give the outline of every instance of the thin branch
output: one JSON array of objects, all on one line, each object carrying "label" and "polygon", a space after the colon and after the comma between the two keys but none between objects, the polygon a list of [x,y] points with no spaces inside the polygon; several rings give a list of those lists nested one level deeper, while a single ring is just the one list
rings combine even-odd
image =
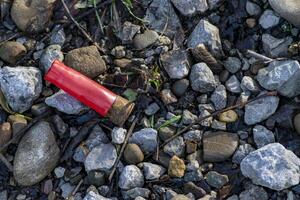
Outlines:
[{"label": "thin branch", "polygon": [[2,153],[0,153],[0,161],[2,161],[6,166],[9,170],[10,171],[12,172],[13,171],[13,167],[7,159],[6,159]]},{"label": "thin branch", "polygon": [[247,54],[249,54],[249,55],[262,61],[269,62],[271,62],[275,60],[273,59],[268,57],[261,54],[255,52],[251,50],[247,50]]}]

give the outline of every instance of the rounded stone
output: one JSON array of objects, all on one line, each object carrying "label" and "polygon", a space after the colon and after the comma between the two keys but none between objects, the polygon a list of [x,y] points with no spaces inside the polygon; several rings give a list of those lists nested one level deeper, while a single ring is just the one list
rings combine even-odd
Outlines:
[{"label": "rounded stone", "polygon": [[106,65],[99,52],[98,51],[96,46],[87,46],[89,47],[84,47],[76,49],[69,51],[65,58],[65,64],[69,66],[83,74],[91,78],[94,78],[106,71]]},{"label": "rounded stone", "polygon": [[3,145],[4,145],[11,139],[12,133],[12,128],[9,122],[6,122],[0,125],[0,146]]},{"label": "rounded stone", "polygon": [[38,123],[29,130],[20,141],[14,160],[14,165],[13,172],[15,180],[21,185],[26,186],[30,186],[35,184],[39,182],[47,176],[55,167],[59,159],[60,155],[60,150],[55,140],[55,137],[48,122],[43,121]]},{"label": "rounded stone", "polygon": [[18,42],[11,41],[7,41],[9,42],[6,42],[0,46],[0,57],[2,60],[11,64],[15,64],[21,57],[25,55],[27,51],[25,47],[25,46]]},{"label": "rounded stone", "polygon": [[19,29],[23,31],[31,33],[35,33],[43,31],[48,23],[53,13],[53,10],[54,4],[56,0],[14,0],[12,5],[11,12],[11,16],[13,20]]},{"label": "rounded stone", "polygon": [[238,117],[237,113],[233,110],[230,110],[223,112],[219,115],[219,119],[221,122],[230,123],[237,121]]},{"label": "rounded stone", "polygon": [[189,80],[187,79],[183,79],[176,81],[172,86],[172,91],[176,96],[180,96],[184,95],[184,94],[186,91],[189,85]]},{"label": "rounded stone", "polygon": [[128,144],[125,149],[124,154],[124,158],[126,162],[126,163],[131,164],[136,164],[142,162],[144,159],[144,155],[140,148],[137,144],[135,144],[131,143],[133,144]]},{"label": "rounded stone", "polygon": [[169,163],[168,173],[170,175],[168,176],[180,178],[184,176],[185,171],[186,167],[183,160],[178,157],[176,155],[172,157]]},{"label": "rounded stone", "polygon": [[138,187],[143,187],[144,183],[144,177],[141,171],[137,166],[133,165],[129,165],[125,166],[120,175],[118,184],[120,188],[124,190],[129,190]]}]

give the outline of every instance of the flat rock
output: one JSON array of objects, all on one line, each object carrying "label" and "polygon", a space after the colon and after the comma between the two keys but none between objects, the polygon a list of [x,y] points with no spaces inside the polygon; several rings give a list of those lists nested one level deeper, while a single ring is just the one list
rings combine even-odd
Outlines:
[{"label": "flat rock", "polygon": [[219,131],[220,132],[207,132],[204,134],[203,141],[203,158],[205,161],[212,162],[220,162],[224,161],[233,155],[238,146],[238,136],[237,134]]},{"label": "flat rock", "polygon": [[180,50],[175,50],[169,51],[163,54],[161,54],[160,59],[164,68],[170,77],[170,78],[175,79],[181,79],[187,76],[189,72],[190,66],[190,60],[189,60],[187,51],[178,49]]},{"label": "flat rock", "polygon": [[115,148],[112,144],[99,144],[101,145],[97,146],[94,148],[92,150],[88,155],[84,163],[86,171],[99,170],[106,172],[107,172],[112,168],[116,161],[117,157],[117,152]]},{"label": "flat rock", "polygon": [[279,191],[290,187],[299,184],[300,178],[300,159],[291,151],[286,149],[285,147],[278,143],[273,143],[265,146],[257,150],[252,152],[242,160],[241,165],[241,170],[243,175],[251,179],[253,183],[259,185],[275,190]]},{"label": "flat rock", "polygon": [[10,41],[3,43],[0,47],[0,57],[2,60],[11,64],[15,64],[19,59],[27,53],[27,51],[24,45],[18,42]]},{"label": "flat rock", "polygon": [[262,36],[263,48],[266,54],[271,57],[274,58],[280,57],[284,57],[288,56],[288,49],[289,45],[293,42],[293,39],[291,37],[281,38],[283,39],[276,38],[269,34],[263,34]]},{"label": "flat rock", "polygon": [[49,123],[42,121],[33,126],[31,129],[29,129],[19,143],[17,151],[14,158],[14,166],[13,171],[15,180],[20,184],[24,186],[30,186],[35,184],[39,182],[47,176],[55,167],[59,159],[60,155],[60,150],[55,140],[55,137],[50,127]]},{"label": "flat rock", "polygon": [[299,12],[300,8],[299,1],[297,0],[285,0],[283,4],[283,0],[269,0],[269,2],[271,6],[279,15],[287,20],[299,28],[300,26],[300,16]]},{"label": "flat rock", "polygon": [[13,20],[19,29],[23,31],[31,33],[35,33],[43,31],[50,20],[51,17],[53,13],[53,11],[55,0],[30,0],[32,1],[24,0],[15,0],[12,5],[11,12],[11,16]]},{"label": "flat rock", "polygon": [[59,91],[51,96],[46,98],[45,101],[45,102],[48,106],[53,107],[55,108],[61,112],[68,114],[72,114],[75,115],[80,114],[88,110],[89,108],[84,105],[79,101],[62,90],[59,90]]},{"label": "flat rock", "polygon": [[88,46],[69,51],[65,57],[65,58],[64,62],[70,67],[91,78],[94,78],[106,71],[106,65],[99,52],[96,46]]},{"label": "flat rock", "polygon": [[189,16],[190,17],[200,13],[203,13],[209,9],[209,8],[208,4],[206,0],[171,0],[171,1],[176,8],[177,9],[178,9],[181,14],[185,16]]},{"label": "flat rock", "polygon": [[129,140],[130,143],[134,143],[140,146],[143,152],[148,153],[155,152],[158,144],[157,139],[157,132],[155,129],[149,128],[144,128],[137,132],[133,133],[133,134]]},{"label": "flat rock", "polygon": [[153,0],[151,4],[149,5],[144,18],[147,22],[148,23],[146,23],[149,28],[154,30],[160,33],[163,33],[169,37],[173,37],[177,31],[182,29],[181,23],[172,5],[169,0]]},{"label": "flat rock", "polygon": [[166,171],[166,169],[162,167],[162,166],[147,162],[144,162],[143,164],[142,162],[144,175],[146,180],[152,180],[159,179]]},{"label": "flat rock", "polygon": [[140,50],[144,49],[149,46],[153,44],[158,40],[159,36],[157,32],[152,30],[146,30],[144,33],[140,34],[138,34],[134,37],[133,42],[134,47],[138,50]]},{"label": "flat rock", "polygon": [[129,190],[138,187],[143,187],[144,183],[144,177],[140,169],[134,165],[128,165],[126,166],[125,166],[120,175],[118,184],[120,188],[124,190]]},{"label": "flat rock", "polygon": [[217,86],[213,73],[209,67],[204,63],[199,63],[194,65],[193,65],[191,70],[190,77],[191,86],[193,90],[203,93],[214,91],[214,90]]},{"label": "flat rock", "polygon": [[214,56],[219,57],[223,54],[221,41],[218,28],[206,20],[201,19],[191,34],[188,39],[187,46],[190,48],[195,48],[197,45],[202,44],[206,45],[206,46]]},{"label": "flat rock", "polygon": [[270,116],[275,113],[279,103],[279,98],[275,96],[267,96],[254,101],[250,103],[245,106],[245,111],[244,120],[247,125],[252,125],[261,122],[265,120]]},{"label": "flat rock", "polygon": [[288,97],[292,97],[296,96],[300,94],[300,65],[298,61],[294,60],[286,60],[284,61],[275,61],[269,64],[268,67],[260,69],[256,78],[261,86],[268,90],[276,90],[282,95]]},{"label": "flat rock", "polygon": [[22,113],[30,108],[35,100],[38,98],[42,90],[42,78],[40,70],[34,67],[25,67],[20,66],[16,67],[4,67],[0,69],[0,86],[3,93],[9,105],[13,111]]}]

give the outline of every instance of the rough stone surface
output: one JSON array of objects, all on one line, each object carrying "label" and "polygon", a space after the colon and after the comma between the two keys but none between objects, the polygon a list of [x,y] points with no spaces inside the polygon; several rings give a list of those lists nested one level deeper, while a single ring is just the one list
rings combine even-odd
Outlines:
[{"label": "rough stone surface", "polygon": [[112,143],[117,144],[122,144],[124,141],[126,136],[127,130],[123,128],[119,127],[114,127],[111,134],[112,139]]},{"label": "rough stone surface", "polygon": [[12,128],[10,123],[8,122],[6,122],[0,125],[0,145],[4,145],[11,139],[12,135]]},{"label": "rough stone surface", "polygon": [[180,178],[184,176],[185,171],[186,167],[183,160],[182,160],[178,157],[176,156],[174,156],[170,159],[168,171],[169,176],[174,177]]},{"label": "rough stone surface", "polygon": [[254,92],[258,92],[259,90],[257,83],[249,76],[244,76],[242,79],[241,84],[240,86],[242,90],[246,92],[247,91]]},{"label": "rough stone surface", "polygon": [[227,70],[232,73],[237,73],[235,72],[239,71],[242,66],[242,64],[239,58],[235,57],[229,57],[224,61],[224,65]]},{"label": "rough stone surface", "polygon": [[107,198],[102,196],[101,195],[96,193],[93,191],[89,191],[83,199],[84,200],[112,200],[111,198]]},{"label": "rough stone surface", "polygon": [[257,16],[261,13],[261,9],[260,6],[255,3],[251,2],[252,1],[247,0],[246,6],[246,10],[249,15],[253,16]]},{"label": "rough stone surface", "polygon": [[125,166],[121,173],[118,184],[121,189],[126,190],[132,189],[138,187],[143,187],[144,183],[144,177],[142,173],[139,168],[134,165],[129,165]]},{"label": "rough stone surface", "polygon": [[100,144],[100,145],[92,149],[92,150],[88,155],[84,163],[86,171],[97,170],[105,171],[106,172],[110,170],[116,161],[117,157],[117,152],[115,148],[112,144]]},{"label": "rough stone surface", "polygon": [[152,103],[149,105],[148,106],[145,110],[146,111],[144,111],[146,115],[150,116],[153,115],[158,112],[160,108],[158,104],[155,102],[153,103]]},{"label": "rough stone surface", "polygon": [[144,152],[146,153],[155,152],[158,144],[157,139],[157,132],[155,129],[149,128],[144,128],[137,132],[133,133],[133,134],[129,140],[129,142],[134,143],[140,146],[143,151]]},{"label": "rough stone surface", "polygon": [[146,30],[144,33],[140,34],[138,34],[134,37],[133,42],[134,47],[138,50],[140,50],[144,49],[149,46],[156,42],[158,40],[159,36],[157,32],[152,30]]},{"label": "rough stone surface", "polygon": [[240,193],[239,198],[239,200],[258,200],[256,199],[264,200],[268,200],[268,194],[264,189],[264,188],[254,185],[252,185],[244,191]]},{"label": "rough stone surface", "polygon": [[57,45],[51,45],[47,47],[41,55],[40,59],[39,64],[41,70],[46,73],[50,68],[54,60],[56,60],[63,61],[64,57],[64,56],[61,50],[61,46]]},{"label": "rough stone surface", "polygon": [[242,91],[240,86],[240,82],[235,75],[233,75],[226,81],[225,85],[228,91],[229,91],[233,93],[241,93]]},{"label": "rough stone surface", "polygon": [[269,0],[269,2],[271,6],[279,15],[287,20],[299,28],[300,26],[300,16],[299,12],[300,8],[299,2],[296,0],[288,0],[284,1],[284,4],[282,4],[282,0]]},{"label": "rough stone surface", "polygon": [[146,180],[152,180],[159,179],[166,171],[166,169],[159,165],[153,164],[148,162],[144,162],[143,164],[143,168],[144,176]]},{"label": "rough stone surface", "polygon": [[225,108],[227,104],[227,94],[226,89],[224,85],[219,85],[214,91],[212,95],[211,96],[211,100],[213,103],[216,110],[220,110]]},{"label": "rough stone surface", "polygon": [[61,112],[68,114],[80,114],[88,110],[88,108],[79,101],[73,97],[66,93],[62,90],[59,90],[59,91],[51,96],[46,98],[45,101],[45,102],[48,106],[53,107],[60,111]]},{"label": "rough stone surface", "polygon": [[179,96],[183,96],[187,90],[189,86],[189,80],[187,79],[182,79],[180,80],[179,80],[175,82],[174,83],[172,86],[172,91],[175,95]]},{"label": "rough stone surface", "polygon": [[204,134],[203,141],[203,158],[205,161],[212,162],[220,162],[224,161],[233,155],[233,154],[238,146],[238,137],[237,135],[233,133],[223,132],[219,131],[221,132],[208,132]]},{"label": "rough stone surface", "polygon": [[277,90],[281,95],[289,97],[293,97],[300,94],[300,65],[298,61],[294,60],[288,60],[284,61],[275,61],[269,64],[268,67],[260,69],[256,78],[261,86],[269,90]]},{"label": "rough stone surface", "polygon": [[195,48],[197,45],[202,43],[206,45],[206,46],[211,52],[214,56],[218,57],[222,55],[223,55],[222,48],[222,46],[219,34],[219,29],[206,20],[200,20],[200,21],[195,28],[189,37],[188,40],[187,46],[190,48]]},{"label": "rough stone surface", "polygon": [[87,47],[83,47],[69,51],[65,57],[65,63],[70,67],[91,78],[94,78],[106,71],[106,65],[99,52],[98,51],[96,46],[89,46]]},{"label": "rough stone surface", "polygon": [[19,143],[17,151],[14,158],[14,166],[13,171],[15,180],[20,184],[24,186],[28,186],[33,185],[37,183],[46,177],[55,167],[60,157],[60,151],[58,145],[56,144],[55,137],[48,123],[42,121],[33,126],[24,136]]},{"label": "rough stone surface", "polygon": [[273,114],[274,114],[278,106],[279,102],[279,98],[274,96],[267,96],[254,101],[250,103],[245,106],[245,111],[244,120],[246,124],[251,125],[258,123],[263,121]]},{"label": "rough stone surface", "polygon": [[206,182],[211,186],[219,189],[225,185],[225,184],[229,182],[228,176],[226,175],[218,174],[220,173],[213,171],[211,171],[207,173],[205,177],[206,178]]},{"label": "rough stone surface", "polygon": [[210,68],[204,63],[199,63],[194,65],[193,65],[191,70],[190,77],[191,86],[193,90],[204,93],[214,91],[215,87],[216,89],[217,84],[214,77],[212,72]]},{"label": "rough stone surface", "polygon": [[123,23],[122,29],[117,35],[122,41],[123,44],[128,44],[132,43],[132,41],[134,37],[140,30],[140,26],[130,23],[132,22],[127,21]]},{"label": "rough stone surface", "polygon": [[299,184],[300,178],[300,159],[291,151],[286,149],[285,147],[278,143],[273,143],[265,146],[251,153],[242,160],[241,165],[241,170],[243,175],[251,179],[253,183],[259,185],[267,187],[271,189],[279,191],[290,187]]},{"label": "rough stone surface", "polygon": [[279,23],[280,18],[274,11],[270,10],[265,10],[261,16],[259,20],[259,24],[265,29],[271,28],[275,26]]},{"label": "rough stone surface", "polygon": [[153,0],[151,4],[149,6],[146,12],[145,19],[149,28],[154,30],[160,33],[163,33],[169,37],[173,37],[177,31],[182,29],[181,23],[172,5],[169,0]]},{"label": "rough stone surface", "polygon": [[177,155],[178,156],[182,156],[184,154],[185,148],[185,143],[183,139],[183,137],[178,137],[174,139],[164,146],[163,151],[164,149],[164,152],[171,156]]},{"label": "rough stone surface", "polygon": [[24,45],[18,42],[10,41],[8,41],[1,45],[0,46],[0,57],[2,60],[11,64],[15,64],[21,57],[25,55],[27,51]]},{"label": "rough stone surface", "polygon": [[20,67],[4,67],[0,69],[0,86],[3,93],[9,105],[13,111],[22,113],[30,108],[35,100],[38,98],[42,90],[42,79],[40,70],[34,67],[24,67],[18,66]]},{"label": "rough stone surface", "polygon": [[161,54],[160,59],[164,68],[170,77],[170,78],[175,79],[181,79],[187,76],[189,72],[190,66],[190,62],[189,60],[187,51],[183,50],[171,50],[173,51],[169,51],[163,54]]},{"label": "rough stone surface", "polygon": [[236,152],[234,154],[232,158],[232,162],[238,164],[240,164],[243,159],[250,153],[256,150],[249,144],[242,144],[244,145],[240,145]]},{"label": "rough stone surface", "polygon": [[290,37],[280,39],[276,38],[269,34],[263,34],[262,36],[263,48],[266,54],[271,57],[274,58],[280,57],[284,57],[288,55],[288,49],[289,45],[293,42],[293,39]]},{"label": "rough stone surface", "polygon": [[209,9],[209,8],[208,4],[206,0],[189,0],[185,1],[179,0],[171,0],[174,6],[179,10],[182,15],[187,16],[194,16],[194,15],[199,13],[203,13]]},{"label": "rough stone surface", "polygon": [[54,6],[55,0],[35,0],[29,1],[19,0],[15,0],[12,5],[11,12],[11,16],[17,27],[23,31],[32,33],[36,33],[44,30],[52,15],[53,8]]},{"label": "rough stone surface", "polygon": [[145,199],[149,199],[149,196],[151,192],[149,189],[145,188],[135,187],[137,188],[130,189],[132,190],[122,191],[122,195],[124,199],[133,199],[138,200],[140,198]]},{"label": "rough stone surface", "polygon": [[254,141],[257,147],[260,148],[268,144],[273,143],[275,142],[275,138],[273,132],[269,130],[263,126],[259,125],[256,125],[253,129],[253,135]]}]

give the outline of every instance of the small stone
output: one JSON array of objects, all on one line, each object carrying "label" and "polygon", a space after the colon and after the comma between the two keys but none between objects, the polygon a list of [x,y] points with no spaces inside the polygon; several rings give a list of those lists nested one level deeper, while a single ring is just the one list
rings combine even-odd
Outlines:
[{"label": "small stone", "polygon": [[27,121],[24,117],[17,115],[10,115],[7,119],[7,120],[11,125],[12,127],[13,135],[17,134],[17,133],[27,126]]},{"label": "small stone", "polygon": [[45,49],[41,55],[39,63],[40,68],[46,73],[51,67],[53,62],[56,60],[58,60],[62,62],[64,60],[64,56],[61,50],[61,46],[57,45],[50,45]]},{"label": "small stone", "polygon": [[84,200],[112,200],[111,198],[107,198],[95,193],[94,191],[89,191],[83,199]]},{"label": "small stone", "polygon": [[121,58],[125,57],[126,53],[125,49],[126,50],[124,46],[117,46],[115,47],[111,50],[111,54],[115,57],[117,58]]},{"label": "small stone", "polygon": [[298,82],[297,82],[300,77],[300,64],[295,60],[286,60],[284,61],[277,61],[271,62],[268,66],[268,67],[260,69],[256,78],[261,86],[268,90],[276,90],[282,95],[288,97],[292,97],[296,96],[300,94],[300,88]]},{"label": "small stone", "polygon": [[125,166],[120,175],[118,184],[120,188],[124,190],[129,190],[138,187],[143,187],[144,183],[144,177],[142,173],[139,168],[134,165],[129,165]]},{"label": "small stone", "polygon": [[124,68],[125,68],[131,64],[131,60],[126,58],[122,58],[120,59],[116,59],[115,58],[114,63],[117,67]]},{"label": "small stone", "polygon": [[224,161],[233,155],[238,146],[238,137],[237,135],[233,133],[224,132],[218,131],[220,132],[207,132],[204,134],[203,143],[203,158],[205,161],[212,162],[220,162]]},{"label": "small stone", "polygon": [[210,10],[217,9],[220,5],[222,2],[222,0],[207,0],[207,1],[209,5]]},{"label": "small stone", "polygon": [[13,2],[11,10],[11,17],[19,29],[25,32],[31,33],[35,33],[43,31],[50,20],[51,17],[53,13],[53,11],[55,0],[33,0],[29,2],[21,0],[17,0]]},{"label": "small stone", "polygon": [[244,76],[242,79],[241,84],[240,86],[243,91],[258,92],[259,90],[259,89],[256,82],[249,76]]},{"label": "small stone", "polygon": [[263,121],[273,114],[274,114],[278,106],[279,102],[279,98],[275,96],[267,96],[254,101],[250,103],[245,106],[245,111],[244,120],[247,125],[252,125]]},{"label": "small stone", "polygon": [[173,93],[177,96],[183,96],[187,90],[189,86],[189,80],[187,79],[179,79],[181,80],[178,80],[172,85],[172,89]]},{"label": "small stone", "polygon": [[198,170],[200,166],[198,161],[196,160],[191,160],[186,167],[187,171],[194,171]]},{"label": "small stone", "polygon": [[242,174],[246,177],[250,178],[254,184],[260,185],[275,190],[279,191],[290,187],[299,184],[300,178],[299,174],[300,160],[292,151],[286,149],[285,147],[278,143],[273,143],[265,146],[257,150],[252,152],[243,159],[241,163],[241,168]]},{"label": "small stone", "polygon": [[36,104],[31,107],[31,111],[34,116],[39,116],[48,111],[49,111],[49,107],[44,103],[38,103],[40,104]]},{"label": "small stone", "polygon": [[204,44],[214,56],[219,57],[223,54],[221,40],[219,34],[219,29],[215,26],[206,20],[201,19],[189,37],[188,40],[187,44],[188,48],[194,48],[198,45],[200,44]]},{"label": "small stone", "polygon": [[104,172],[94,171],[90,171],[89,173],[88,171],[87,180],[88,184],[93,185],[98,187],[105,184],[105,174]]},{"label": "small stone", "polygon": [[268,144],[273,143],[275,142],[275,138],[273,132],[269,130],[263,126],[259,125],[256,125],[253,129],[253,138],[255,143],[258,148],[260,148]]},{"label": "small stone", "polygon": [[242,65],[242,64],[239,58],[235,57],[229,57],[224,61],[224,65],[227,70],[232,73],[235,73],[239,71]]},{"label": "small stone", "polygon": [[178,49],[179,50],[174,50],[161,54],[160,59],[164,68],[170,77],[170,78],[175,79],[181,79],[187,76],[189,72],[190,66],[190,62],[187,51]]},{"label": "small stone", "polygon": [[75,115],[81,114],[89,109],[89,108],[84,105],[79,101],[62,90],[59,90],[59,91],[51,96],[46,98],[45,101],[45,102],[48,106],[53,107],[60,111],[61,112],[68,114]]},{"label": "small stone", "polygon": [[122,144],[124,142],[127,132],[127,130],[123,128],[119,127],[114,127],[111,133],[112,141],[112,143],[117,144]]},{"label": "small stone", "polygon": [[238,120],[238,116],[236,112],[233,110],[229,110],[224,112],[223,112],[219,115],[219,119],[221,122],[230,123],[234,122]]},{"label": "small stone", "polygon": [[178,157],[176,155],[172,157],[169,163],[168,173],[170,175],[168,176],[180,178],[184,176],[185,171],[186,167],[183,160],[182,160]]},{"label": "small stone", "polygon": [[203,175],[201,171],[201,169],[198,169],[193,171],[187,172],[185,173],[184,177],[184,181],[189,182],[189,181],[194,182],[198,182],[203,180]]},{"label": "small stone", "polygon": [[77,71],[91,78],[94,78],[98,76],[106,71],[106,65],[99,52],[98,51],[96,46],[87,46],[89,47],[84,47],[76,49],[69,51],[65,57],[65,58],[64,62],[70,67],[71,67]]},{"label": "small stone", "polygon": [[181,156],[184,154],[185,150],[185,145],[184,141],[182,137],[177,137],[168,143],[163,147],[163,151],[169,155],[172,156],[176,155],[180,157]]},{"label": "small stone", "polygon": [[134,37],[133,42],[134,47],[138,50],[141,50],[146,48],[153,44],[157,41],[159,37],[158,33],[152,30],[146,30],[144,33],[140,34],[138,34]]},{"label": "small stone", "polygon": [[133,133],[133,134],[129,140],[129,142],[134,143],[140,146],[143,152],[148,153],[155,152],[158,144],[157,139],[157,132],[155,129],[149,128],[144,128],[137,132]]},{"label": "small stone", "polygon": [[176,129],[172,127],[168,126],[163,127],[159,128],[159,135],[160,139],[164,141],[168,139],[174,135],[176,131]]},{"label": "small stone", "polygon": [[122,191],[122,195],[124,199],[128,199],[141,200],[149,199],[149,198],[151,192],[150,190],[146,188],[141,188],[137,187],[130,190],[124,191]]},{"label": "small stone", "polygon": [[224,85],[219,85],[214,91],[212,95],[211,96],[211,100],[214,105],[215,109],[217,110],[221,110],[225,108],[227,104],[227,96],[226,89]]},{"label": "small stone", "polygon": [[64,183],[64,184],[60,186],[60,188],[62,192],[61,196],[65,199],[70,195],[71,195],[72,192],[75,188],[75,186],[74,186],[69,183]]},{"label": "small stone", "polygon": [[193,130],[189,131],[185,133],[184,134],[183,136],[185,140],[192,141],[199,143],[201,142],[203,134],[203,131],[199,130]]},{"label": "small stone", "polygon": [[155,103],[152,103],[147,107],[145,111],[144,111],[146,115],[150,116],[155,114],[156,113],[160,110],[160,108],[158,104],[154,102]]},{"label": "small stone", "polygon": [[190,198],[184,195],[178,194],[180,195],[177,195],[174,197],[169,200],[192,200]]},{"label": "small stone", "polygon": [[264,189],[264,188],[254,185],[251,186],[251,187],[240,193],[239,198],[239,200],[256,200],[258,199],[263,200],[268,200],[269,198],[268,199],[268,194]]},{"label": "small stone", "polygon": [[190,141],[186,141],[186,153],[189,154],[196,152],[197,148],[197,143]]},{"label": "small stone", "polygon": [[205,190],[204,190],[200,187],[199,187],[192,182],[189,182],[185,184],[183,189],[185,193],[191,193],[198,199],[204,196],[205,196],[206,193]]},{"label": "small stone", "polygon": [[144,155],[142,151],[141,150],[138,145],[134,144],[128,144],[125,149],[124,154],[124,158],[126,162],[126,163],[131,164],[137,164],[143,161],[144,159]]},{"label": "small stone", "polygon": [[236,152],[234,154],[232,158],[232,162],[238,164],[240,164],[243,159],[250,153],[255,150],[251,145],[247,144],[243,144],[241,145],[240,145]]},{"label": "small stone", "polygon": [[263,34],[262,36],[263,48],[266,54],[271,57],[274,58],[287,56],[288,54],[288,49],[290,45],[293,41],[294,40],[290,37],[285,38],[281,39],[276,38],[269,34]]},{"label": "small stone", "polygon": [[53,45],[55,44],[58,45],[62,47],[64,45],[66,38],[65,31],[64,33],[64,28],[60,27],[62,26],[56,25],[58,26],[54,26],[56,27],[53,29],[57,31],[54,31],[50,38],[50,44]]},{"label": "small stone", "polygon": [[239,197],[237,195],[233,195],[229,197],[228,196],[227,200],[239,200]]},{"label": "small stone", "polygon": [[203,13],[209,9],[209,7],[206,0],[189,0],[185,1],[179,0],[171,0],[173,4],[179,11],[182,15],[191,17],[199,13]]},{"label": "small stone", "polygon": [[294,122],[294,127],[298,134],[300,134],[300,113],[299,113],[294,117],[293,124]]},{"label": "small stone", "polygon": [[191,86],[193,90],[203,93],[214,91],[214,90],[217,86],[217,84],[214,77],[212,72],[208,66],[204,63],[199,63],[194,65],[193,65],[191,70],[190,77]]},{"label": "small stone", "polygon": [[107,172],[111,169],[116,161],[117,157],[117,152],[115,148],[112,144],[100,144],[100,145],[93,148],[86,158],[85,163],[84,161],[85,168],[87,172],[93,170],[99,170]]},{"label": "small stone", "polygon": [[54,173],[57,179],[58,178],[62,178],[64,176],[65,172],[65,168],[61,167],[58,167],[54,169]]},{"label": "small stone", "polygon": [[159,179],[166,171],[166,169],[159,165],[153,164],[148,162],[144,162],[143,164],[143,168],[144,176],[146,180],[152,180]]},{"label": "small stone", "polygon": [[[170,1],[160,0],[153,0],[149,6],[147,8],[146,14],[144,19],[147,23],[146,24],[149,28],[154,30],[167,36],[172,38],[178,31],[178,30],[182,30],[182,28],[180,20],[177,15]],[[149,0],[147,4],[147,6],[149,4]]]},{"label": "small stone", "polygon": [[[200,125],[206,127],[210,127],[212,123],[213,119],[213,117],[209,117],[207,118],[201,122],[200,121]],[[200,113],[199,118],[206,117],[211,115],[211,113],[206,110],[202,111],[200,111]]]},{"label": "small stone", "polygon": [[239,81],[235,75],[233,75],[226,81],[225,85],[228,91],[232,92],[233,93],[241,93],[242,91],[240,86],[240,82]]},{"label": "small stone", "polygon": [[7,41],[9,42],[6,42],[1,45],[0,46],[0,58],[4,61],[11,64],[14,64],[22,57],[27,53],[25,46],[18,42],[11,41]]},{"label": "small stone", "polygon": [[24,186],[29,186],[33,185],[37,183],[46,177],[55,167],[60,157],[60,150],[57,144],[56,145],[55,137],[50,127],[49,123],[43,121],[39,122],[28,130],[19,143],[17,151],[14,158],[14,167],[13,171],[15,180],[20,184]]},{"label": "small stone", "polygon": [[271,28],[276,26],[277,25],[278,25],[280,18],[274,11],[268,9],[264,11],[259,20],[259,24],[265,29]]},{"label": "small stone", "polygon": [[246,18],[246,23],[249,28],[254,28],[255,27],[257,23],[256,24],[256,19],[254,18],[248,18],[247,20]]},{"label": "small stone", "polygon": [[184,110],[182,116],[182,122],[183,124],[188,125],[194,123],[198,118],[197,116],[192,113],[188,110]]},{"label": "small stone", "polygon": [[13,111],[21,113],[28,110],[32,106],[33,102],[37,99],[42,91],[42,78],[40,70],[34,67],[23,67],[19,66],[17,67],[4,67],[0,69],[0,86],[3,93],[7,102]]},{"label": "small stone", "polygon": [[252,16],[256,16],[260,15],[261,11],[261,10],[260,6],[254,3],[249,0],[247,0],[246,6],[246,10],[248,14]]},{"label": "small stone", "polygon": [[118,39],[119,37],[122,41],[122,44],[128,44],[132,43],[132,41],[134,37],[140,30],[140,26],[138,25],[132,24],[131,22],[127,21],[125,21],[122,27],[122,29],[121,31],[117,33]]},{"label": "small stone", "polygon": [[207,173],[205,177],[206,179],[206,181],[209,185],[218,189],[222,188],[223,186],[229,182],[229,179],[227,175],[223,175],[218,173],[219,172],[211,171]]},{"label": "small stone", "polygon": [[176,103],[177,101],[177,99],[171,91],[170,89],[165,89],[161,91],[161,98],[163,102],[167,105],[172,103]]},{"label": "small stone", "polygon": [[4,145],[11,139],[12,135],[12,128],[10,123],[6,122],[0,125],[0,146]]},{"label": "small stone", "polygon": [[212,122],[211,127],[212,128],[217,130],[221,130],[226,131],[227,130],[226,123],[224,122],[219,121],[214,119]]}]

